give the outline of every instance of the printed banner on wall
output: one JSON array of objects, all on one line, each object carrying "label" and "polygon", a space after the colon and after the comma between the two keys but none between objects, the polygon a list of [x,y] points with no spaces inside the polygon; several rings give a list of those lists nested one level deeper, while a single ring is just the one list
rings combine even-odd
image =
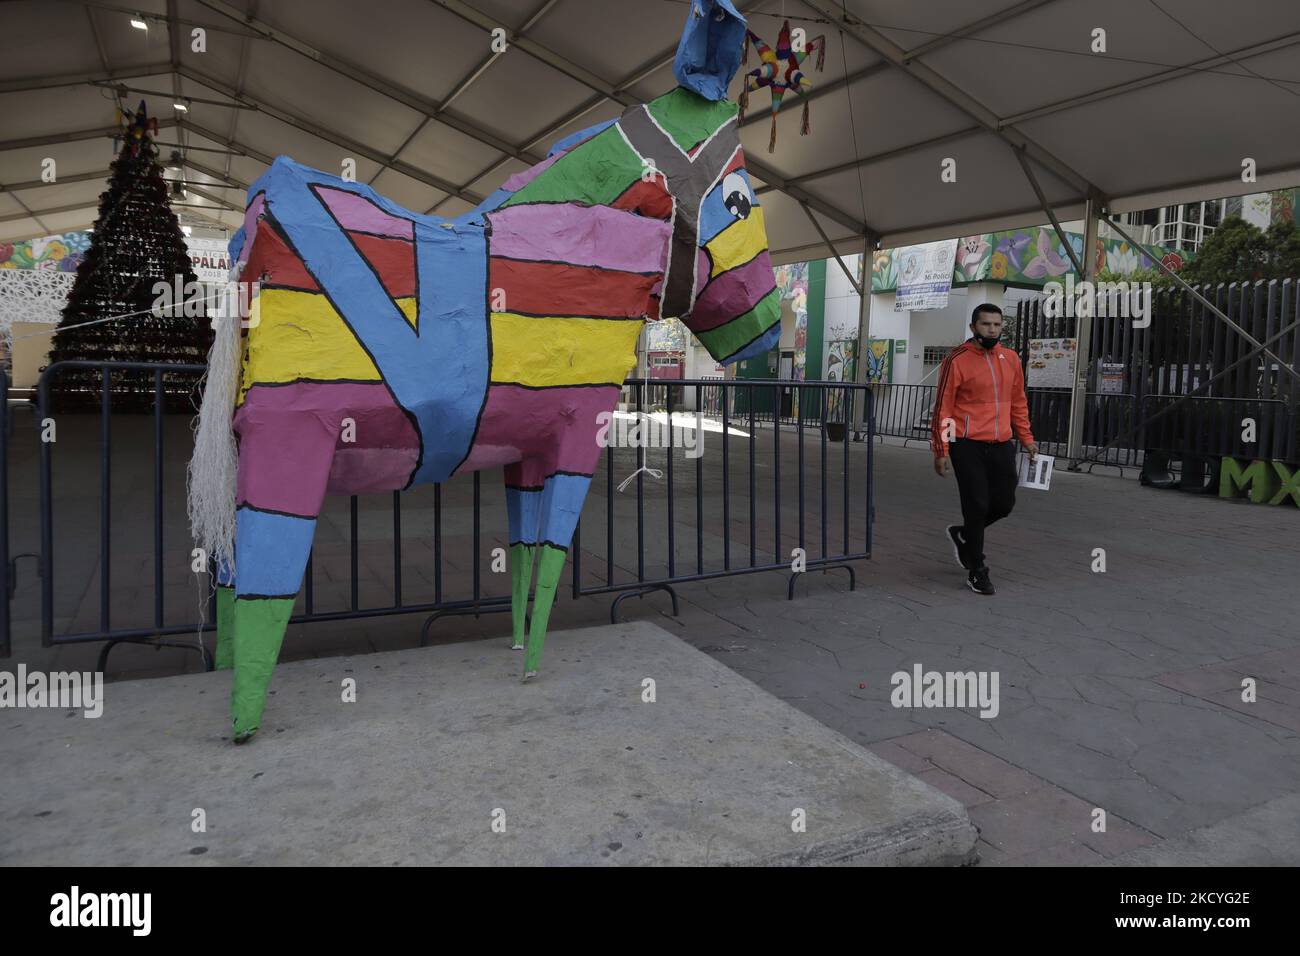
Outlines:
[{"label": "printed banner on wall", "polygon": [[186,244],[189,257],[198,281],[202,283],[226,283],[231,266],[227,241],[220,239],[186,237]]},{"label": "printed banner on wall", "polygon": [[895,252],[897,267],[897,291],[895,311],[926,311],[946,308],[952,281],[958,240],[952,239],[901,248]]},{"label": "printed banner on wall", "polygon": [[1076,340],[1072,338],[1060,339],[1030,339],[1029,344],[1028,377],[1027,383],[1028,387],[1074,387]]}]

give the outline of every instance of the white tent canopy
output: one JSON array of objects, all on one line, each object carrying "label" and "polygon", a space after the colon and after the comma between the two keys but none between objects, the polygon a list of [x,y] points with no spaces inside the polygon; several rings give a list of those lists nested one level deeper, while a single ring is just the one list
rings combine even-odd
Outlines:
[{"label": "white tent canopy", "polygon": [[[451,215],[469,209],[510,175],[543,158],[550,143],[672,87],[671,63],[687,8],[681,0],[169,0],[11,0],[0,4],[0,241],[59,233],[90,226],[111,160],[116,85],[130,107],[143,98],[163,126],[157,140],[182,148],[189,212],[233,229],[242,221],[243,192],[279,153],[328,171],[353,158],[358,178],[411,210]],[[784,19],[828,40],[825,72],[811,70],[811,133],[799,136],[801,101],[788,95],[779,117],[776,152],[768,154],[768,94],[753,93],[742,133],[751,174],[761,188],[775,261],[824,256],[826,236],[845,254],[862,250],[864,241],[889,246],[1043,222],[1046,218],[1013,150],[1021,148],[1060,219],[1078,219],[1089,194],[1116,212],[1300,184],[1300,7],[1292,0],[865,0],[767,0],[737,4],[756,33],[772,43]],[[956,182],[941,182],[943,160],[955,160]],[[46,158],[56,161],[56,183],[41,182]],[[492,30],[505,30],[506,51],[492,51]],[[206,29],[206,52],[194,50],[194,29]],[[1257,168],[1257,182],[1241,179],[1246,159]],[[1105,52],[1091,52],[1098,28],[1105,31]]]}]

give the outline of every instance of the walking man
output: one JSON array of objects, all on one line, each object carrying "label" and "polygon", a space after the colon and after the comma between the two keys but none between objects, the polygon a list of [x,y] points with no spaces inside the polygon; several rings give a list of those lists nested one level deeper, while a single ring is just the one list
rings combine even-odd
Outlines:
[{"label": "walking man", "polygon": [[931,422],[935,472],[942,478],[947,475],[950,460],[960,493],[963,523],[946,527],[957,560],[968,572],[968,587],[982,595],[994,594],[984,553],[984,528],[1012,512],[1019,477],[1012,431],[1033,460],[1038,452],[1030,428],[1022,367],[1018,354],[999,344],[1003,323],[1001,308],[987,302],[974,308],[971,321],[972,338],[953,350],[942,363]]}]

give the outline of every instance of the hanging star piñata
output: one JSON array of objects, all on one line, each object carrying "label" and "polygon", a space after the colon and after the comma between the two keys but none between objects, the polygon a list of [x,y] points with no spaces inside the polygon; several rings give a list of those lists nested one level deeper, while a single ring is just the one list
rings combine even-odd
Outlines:
[{"label": "hanging star pi\u00f1ata", "polygon": [[[812,85],[800,68],[806,58],[815,49],[817,53],[816,68],[819,72],[823,69],[826,44],[824,35],[798,44],[798,50],[792,42],[789,21],[785,21],[779,34],[775,51],[751,31],[746,30],[745,62],[748,62],[748,46],[752,44],[763,64],[746,74],[739,104],[742,121],[747,107],[749,91],[770,87],[772,100],[771,106],[772,124],[768,152],[774,152],[776,140],[776,117],[787,89],[803,97]],[[805,98],[800,135],[807,135],[810,129],[809,104]],[[800,27],[796,32],[802,36],[803,31]]]}]

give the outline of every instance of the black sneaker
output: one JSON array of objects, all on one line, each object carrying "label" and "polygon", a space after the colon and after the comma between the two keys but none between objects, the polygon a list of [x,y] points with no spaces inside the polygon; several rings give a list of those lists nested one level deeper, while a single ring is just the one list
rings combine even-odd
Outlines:
[{"label": "black sneaker", "polygon": [[993,595],[995,591],[989,576],[989,569],[986,567],[971,570],[968,579],[968,585],[972,591],[985,595]]},{"label": "black sneaker", "polygon": [[971,563],[967,551],[967,544],[961,531],[962,525],[951,525],[946,528],[946,532],[952,544],[954,556],[963,569],[971,570]]}]

